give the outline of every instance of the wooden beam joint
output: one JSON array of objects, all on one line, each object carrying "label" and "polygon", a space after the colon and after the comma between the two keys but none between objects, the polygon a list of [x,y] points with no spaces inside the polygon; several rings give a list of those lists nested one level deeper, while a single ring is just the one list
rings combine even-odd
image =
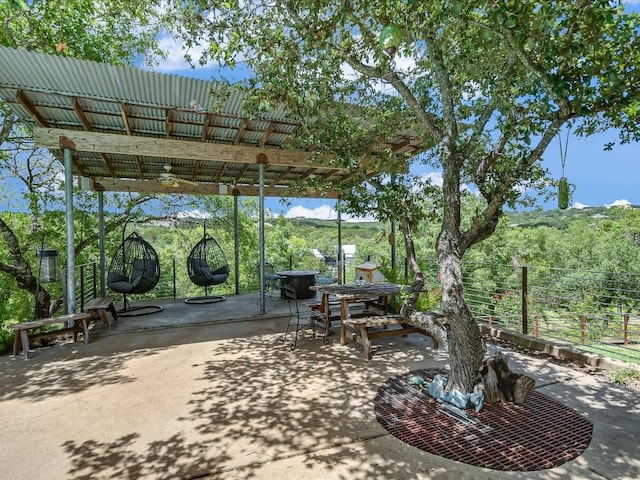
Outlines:
[{"label": "wooden beam joint", "polygon": [[61,136],[60,135],[59,140],[60,149],[65,149],[76,150],[76,146],[74,142],[72,140],[65,136]]}]

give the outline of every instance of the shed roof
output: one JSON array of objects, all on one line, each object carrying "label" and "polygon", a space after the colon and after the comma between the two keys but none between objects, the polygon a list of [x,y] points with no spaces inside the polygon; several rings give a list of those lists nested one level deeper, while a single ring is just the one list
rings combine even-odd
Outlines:
[{"label": "shed roof", "polygon": [[[311,177],[341,182],[348,180],[349,172],[325,159],[311,161],[311,152],[293,149],[288,146],[301,123],[281,108],[267,112],[259,118],[251,118],[242,112],[243,94],[240,90],[225,88],[216,82],[58,56],[0,47],[0,98],[33,130],[36,145],[49,148],[59,159],[65,146],[73,151],[72,162],[74,174],[91,179],[90,183],[95,190],[201,194],[222,194],[259,195],[259,164],[264,163],[264,191],[266,196],[291,196],[291,189],[306,184]],[[366,154],[373,157],[388,149],[396,155],[414,154],[424,150],[424,145],[413,130],[405,129],[390,139],[375,142]],[[304,196],[337,197],[336,191],[322,192],[307,187]]]}]

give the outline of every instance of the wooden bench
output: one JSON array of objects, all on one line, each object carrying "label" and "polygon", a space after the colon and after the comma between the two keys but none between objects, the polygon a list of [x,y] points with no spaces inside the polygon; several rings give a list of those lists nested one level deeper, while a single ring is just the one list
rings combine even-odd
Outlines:
[{"label": "wooden bench", "polygon": [[[329,321],[340,320],[340,308],[341,304],[340,301],[328,301],[329,311]],[[375,307],[382,308],[380,304],[373,300],[363,300],[354,303],[351,305],[360,306],[364,309],[368,309],[369,306],[373,306]],[[324,305],[320,302],[313,303],[308,303],[305,305],[314,312],[316,312],[324,317]],[[321,319],[323,322],[325,321]]]},{"label": "wooden bench", "polygon": [[[89,344],[88,322],[93,316],[88,313],[75,313],[57,317],[45,318],[37,320],[15,324],[11,326],[15,331],[13,350],[14,355],[19,354],[20,340],[25,361],[29,356],[29,341],[41,338],[54,337],[66,333],[72,333],[74,341],[77,341],[77,336],[81,331],[83,335],[83,343]],[[65,324],[68,322],[73,322],[73,326],[58,329],[45,332],[33,333],[29,333],[29,331],[48,325],[61,323]]]},{"label": "wooden bench", "polygon": [[425,328],[415,324],[408,323],[408,319],[399,315],[381,315],[356,318],[350,318],[344,321],[346,326],[357,331],[352,334],[354,340],[361,344],[364,350],[364,356],[367,360],[371,360],[371,340],[378,338],[383,338],[393,336],[405,336],[411,333],[419,333],[431,338],[433,349],[438,349],[438,341],[434,334]]},{"label": "wooden bench", "polygon": [[102,320],[104,326],[110,330],[111,328],[111,324],[106,313],[106,309],[110,312],[114,321],[118,321],[118,315],[112,297],[99,297],[91,300],[84,306],[84,310],[92,315],[92,319],[96,319],[98,318]]}]

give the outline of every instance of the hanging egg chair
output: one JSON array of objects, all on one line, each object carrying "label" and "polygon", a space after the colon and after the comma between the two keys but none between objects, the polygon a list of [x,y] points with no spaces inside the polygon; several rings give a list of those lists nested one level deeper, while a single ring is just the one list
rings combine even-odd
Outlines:
[{"label": "hanging egg chair", "polygon": [[107,286],[115,292],[123,294],[124,302],[123,309],[118,311],[120,316],[131,316],[144,315],[161,311],[164,307],[156,306],[140,306],[132,307],[127,300],[127,295],[134,294],[143,294],[148,292],[156,286],[160,277],[159,257],[152,246],[135,232],[124,238],[125,231],[123,228],[123,241],[114,253],[108,269]]},{"label": "hanging egg chair", "polygon": [[187,267],[189,278],[194,284],[205,288],[205,295],[198,297],[192,297],[185,299],[185,303],[193,304],[212,303],[224,301],[225,297],[221,295],[210,296],[208,293],[208,288],[225,282],[229,276],[230,270],[225,255],[217,241],[206,232],[206,224],[205,227],[205,232],[203,237],[192,249],[187,258]]}]

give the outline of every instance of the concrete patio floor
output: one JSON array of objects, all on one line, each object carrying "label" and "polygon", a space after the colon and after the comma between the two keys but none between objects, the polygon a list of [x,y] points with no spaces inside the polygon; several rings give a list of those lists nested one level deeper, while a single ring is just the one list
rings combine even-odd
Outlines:
[{"label": "concrete patio floor", "polygon": [[504,472],[475,467],[426,453],[397,440],[376,422],[373,403],[377,389],[388,377],[423,368],[446,368],[448,359],[444,351],[431,351],[429,339],[418,335],[381,339],[371,361],[364,360],[359,345],[352,343],[342,347],[334,333],[328,346],[306,334],[294,352],[277,340],[286,325],[287,302],[267,300],[267,314],[258,316],[257,295],[229,296],[225,302],[203,306],[186,305],[181,301],[163,301],[166,310],[158,314],[119,320],[109,332],[97,324],[91,331],[91,344],[67,343],[36,349],[28,361],[8,355],[0,356],[0,430],[3,436],[0,451],[0,478],[16,480],[43,479],[320,479],[640,479],[640,394],[543,359],[510,353],[510,366],[535,378],[538,391],[578,411],[594,423],[593,438],[584,454],[556,468],[531,472]]}]

